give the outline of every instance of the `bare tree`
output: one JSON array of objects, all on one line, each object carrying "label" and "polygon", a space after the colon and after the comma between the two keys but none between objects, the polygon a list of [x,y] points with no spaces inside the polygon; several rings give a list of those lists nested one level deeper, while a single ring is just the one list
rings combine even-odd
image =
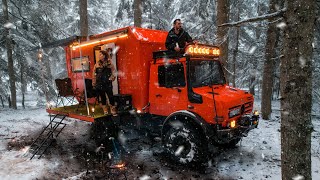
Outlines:
[{"label": "bare tree", "polygon": [[2,4],[5,22],[4,28],[5,26],[4,35],[6,39],[6,44],[8,63],[8,70],[10,87],[11,97],[10,102],[11,100],[11,105],[13,109],[17,109],[16,96],[16,88],[15,81],[16,83],[15,75],[13,58],[12,51],[12,39],[10,35],[10,27],[11,27],[9,19],[8,10],[8,5],[7,0],[2,0]]},{"label": "bare tree", "polygon": [[[228,22],[229,14],[229,5],[228,0],[217,0],[217,18],[216,22],[218,27],[217,32],[217,42],[220,46],[220,51],[221,53],[220,58],[222,63],[227,67],[228,57],[228,28],[223,26],[218,26]],[[228,76],[224,70],[227,81],[229,82],[228,77]]]},{"label": "bare tree", "polygon": [[[267,40],[265,49],[265,59],[263,69],[262,90],[261,111],[263,119],[267,119],[271,118],[269,117],[271,113],[271,105],[272,95],[274,76],[274,59],[276,54],[275,51],[277,33],[276,32],[276,27],[275,23],[272,23],[273,19],[269,19],[269,24],[267,32]],[[275,8],[277,1],[278,0],[271,0],[269,4],[269,14],[273,13],[277,10]]]},{"label": "bare tree", "polygon": [[137,27],[141,27],[142,23],[142,1],[140,0],[134,0],[134,26]]},{"label": "bare tree", "polygon": [[315,16],[315,12],[316,0],[307,0],[301,1],[295,0],[293,1],[287,1],[287,12],[284,13],[284,20],[286,24],[286,27],[284,31],[284,43],[283,56],[281,59],[280,73],[281,91],[281,159],[282,179],[287,180],[297,177],[302,177],[307,180],[312,179],[311,174],[311,134],[312,130],[311,117],[312,95],[312,43],[314,39],[314,32],[316,19]]},{"label": "bare tree", "polygon": [[87,0],[80,0],[79,10],[80,20],[80,32],[81,36],[88,36],[88,19],[87,4]]}]

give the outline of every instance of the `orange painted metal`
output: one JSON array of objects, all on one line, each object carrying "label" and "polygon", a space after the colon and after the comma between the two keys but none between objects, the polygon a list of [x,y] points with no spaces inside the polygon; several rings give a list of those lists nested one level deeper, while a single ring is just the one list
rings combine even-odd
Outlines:
[{"label": "orange painted metal", "polygon": [[72,79],[74,89],[78,88],[82,93],[84,85],[81,72],[73,73],[71,65],[71,59],[76,57],[85,56],[89,57],[90,65],[90,72],[85,72],[85,78],[92,78],[94,63],[95,65],[94,52],[94,47],[97,46],[109,43],[114,43],[119,49],[116,55],[117,59],[117,66],[119,90],[119,94],[131,94],[132,98],[133,106],[140,109],[148,104],[149,82],[149,73],[150,63],[152,60],[152,52],[166,49],[164,44],[167,34],[168,33],[164,31],[147,29],[132,27],[128,27],[120,29],[100,34],[90,37],[90,40],[98,39],[122,32],[127,32],[128,37],[115,39],[110,41],[98,43],[78,48],[74,50],[71,46],[65,47],[68,76]]},{"label": "orange painted metal", "polygon": [[[150,73],[150,92],[149,97],[150,105],[149,110],[150,108],[150,113],[153,114],[164,116],[168,116],[172,113],[181,110],[186,110],[187,108],[188,99],[187,92],[187,84],[185,87],[169,88],[163,87],[159,87],[158,80],[158,68],[160,65],[167,64],[174,64],[176,63],[176,59],[159,59],[161,60],[157,60],[156,64],[152,64],[151,66]],[[186,58],[179,58],[179,62],[183,64],[184,68],[185,79],[186,81]]]},{"label": "orange painted metal", "polygon": [[[94,64],[95,64],[94,52],[96,47],[109,43],[114,43],[119,49],[116,55],[117,59],[116,62],[118,77],[119,94],[130,94],[132,98],[133,107],[143,112],[157,115],[166,116],[180,110],[187,110],[199,115],[210,124],[214,124],[218,121],[224,128],[230,122],[240,117],[229,118],[229,110],[234,106],[239,105],[248,104],[247,113],[252,111],[253,96],[238,89],[232,88],[226,85],[214,85],[215,101],[213,99],[211,87],[205,87],[193,88],[194,92],[202,96],[203,103],[200,104],[190,103],[188,99],[187,82],[185,87],[173,88],[158,87],[158,66],[168,63],[176,63],[177,59],[170,59],[160,58],[155,62],[153,58],[153,52],[161,50],[165,50],[165,40],[168,32],[163,31],[139,28],[131,27],[124,28],[92,36],[90,36],[89,41],[85,40],[79,43],[82,47],[73,48],[72,45],[65,47],[68,75],[71,79],[73,84],[73,88],[82,92],[84,86],[81,72],[72,72],[71,59],[87,56],[90,62],[90,71],[84,73],[85,78],[92,78]],[[195,54],[203,59],[202,55],[208,50],[213,52],[205,59],[212,60],[218,60],[218,47],[201,45],[202,46],[189,46],[197,48]],[[86,121],[93,122],[94,118],[71,113],[67,116]],[[185,80],[187,81],[186,56],[179,59],[179,61],[184,67]],[[60,113],[49,109],[48,113]],[[118,39],[116,34],[121,34]],[[193,54],[196,49],[192,49]],[[105,40],[111,37],[111,40]],[[149,107],[143,110],[143,107]],[[216,104],[216,109],[213,105]]]},{"label": "orange painted metal", "polygon": [[56,114],[67,115],[67,117],[73,118],[81,120],[90,122],[94,122],[95,118],[90,116],[86,116],[74,113],[66,113],[61,111],[50,109],[46,109],[46,111],[50,114]]}]

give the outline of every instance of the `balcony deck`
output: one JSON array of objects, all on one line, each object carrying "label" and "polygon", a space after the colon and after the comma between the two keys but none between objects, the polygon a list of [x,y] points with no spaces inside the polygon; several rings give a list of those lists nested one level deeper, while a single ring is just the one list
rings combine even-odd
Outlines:
[{"label": "balcony deck", "polygon": [[81,120],[90,122],[94,122],[97,119],[102,118],[107,116],[109,115],[104,115],[102,108],[98,105],[97,104],[94,108],[94,114],[92,111],[93,105],[89,105],[89,116],[85,105],[80,105],[80,107],[77,103],[76,105],[74,105],[59,107],[47,108],[46,111],[51,114],[62,114],[67,115],[67,117],[73,118]]}]

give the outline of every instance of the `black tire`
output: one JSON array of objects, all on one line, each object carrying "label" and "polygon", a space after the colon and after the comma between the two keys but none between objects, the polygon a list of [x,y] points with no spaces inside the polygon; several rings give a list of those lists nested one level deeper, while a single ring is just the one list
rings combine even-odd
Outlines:
[{"label": "black tire", "polygon": [[163,140],[165,151],[169,158],[175,162],[179,164],[190,165],[195,165],[195,163],[203,163],[205,160],[208,152],[206,148],[207,146],[207,142],[201,134],[194,129],[187,125],[184,125],[180,127],[171,127],[166,133]]}]

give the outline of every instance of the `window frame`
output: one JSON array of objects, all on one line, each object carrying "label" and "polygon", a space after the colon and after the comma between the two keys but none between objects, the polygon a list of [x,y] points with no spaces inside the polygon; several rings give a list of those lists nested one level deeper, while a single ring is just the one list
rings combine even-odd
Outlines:
[{"label": "window frame", "polygon": [[[163,64],[158,66],[158,83],[159,87],[171,88],[176,87],[186,87],[185,68],[183,64],[184,63],[173,63],[175,64],[163,65]],[[170,82],[169,78],[170,75],[174,76],[175,75],[179,75],[179,71],[175,71],[179,69],[167,69],[170,68],[175,68],[175,67],[172,66],[179,66],[181,67],[176,67],[182,70],[182,72],[180,72],[181,77],[179,78],[176,77],[178,76],[172,77],[170,78],[173,79],[177,79],[177,81],[174,82]],[[183,76],[183,81],[178,81],[178,80],[182,80],[182,78]],[[173,74],[171,73],[174,72],[174,71],[176,72]]]},{"label": "window frame", "polygon": [[[76,69],[75,70],[74,62],[77,61],[81,61],[82,59],[82,63],[84,61],[86,61],[88,65],[87,66],[84,66],[83,72],[84,71],[85,72],[89,72],[90,70],[90,61],[89,56],[85,56],[81,57],[76,57],[71,59],[71,71],[74,73],[82,72],[82,68]],[[77,66],[81,67],[81,63],[79,65],[78,63],[76,67],[79,67]],[[87,67],[88,68],[84,68],[86,67]]]}]

